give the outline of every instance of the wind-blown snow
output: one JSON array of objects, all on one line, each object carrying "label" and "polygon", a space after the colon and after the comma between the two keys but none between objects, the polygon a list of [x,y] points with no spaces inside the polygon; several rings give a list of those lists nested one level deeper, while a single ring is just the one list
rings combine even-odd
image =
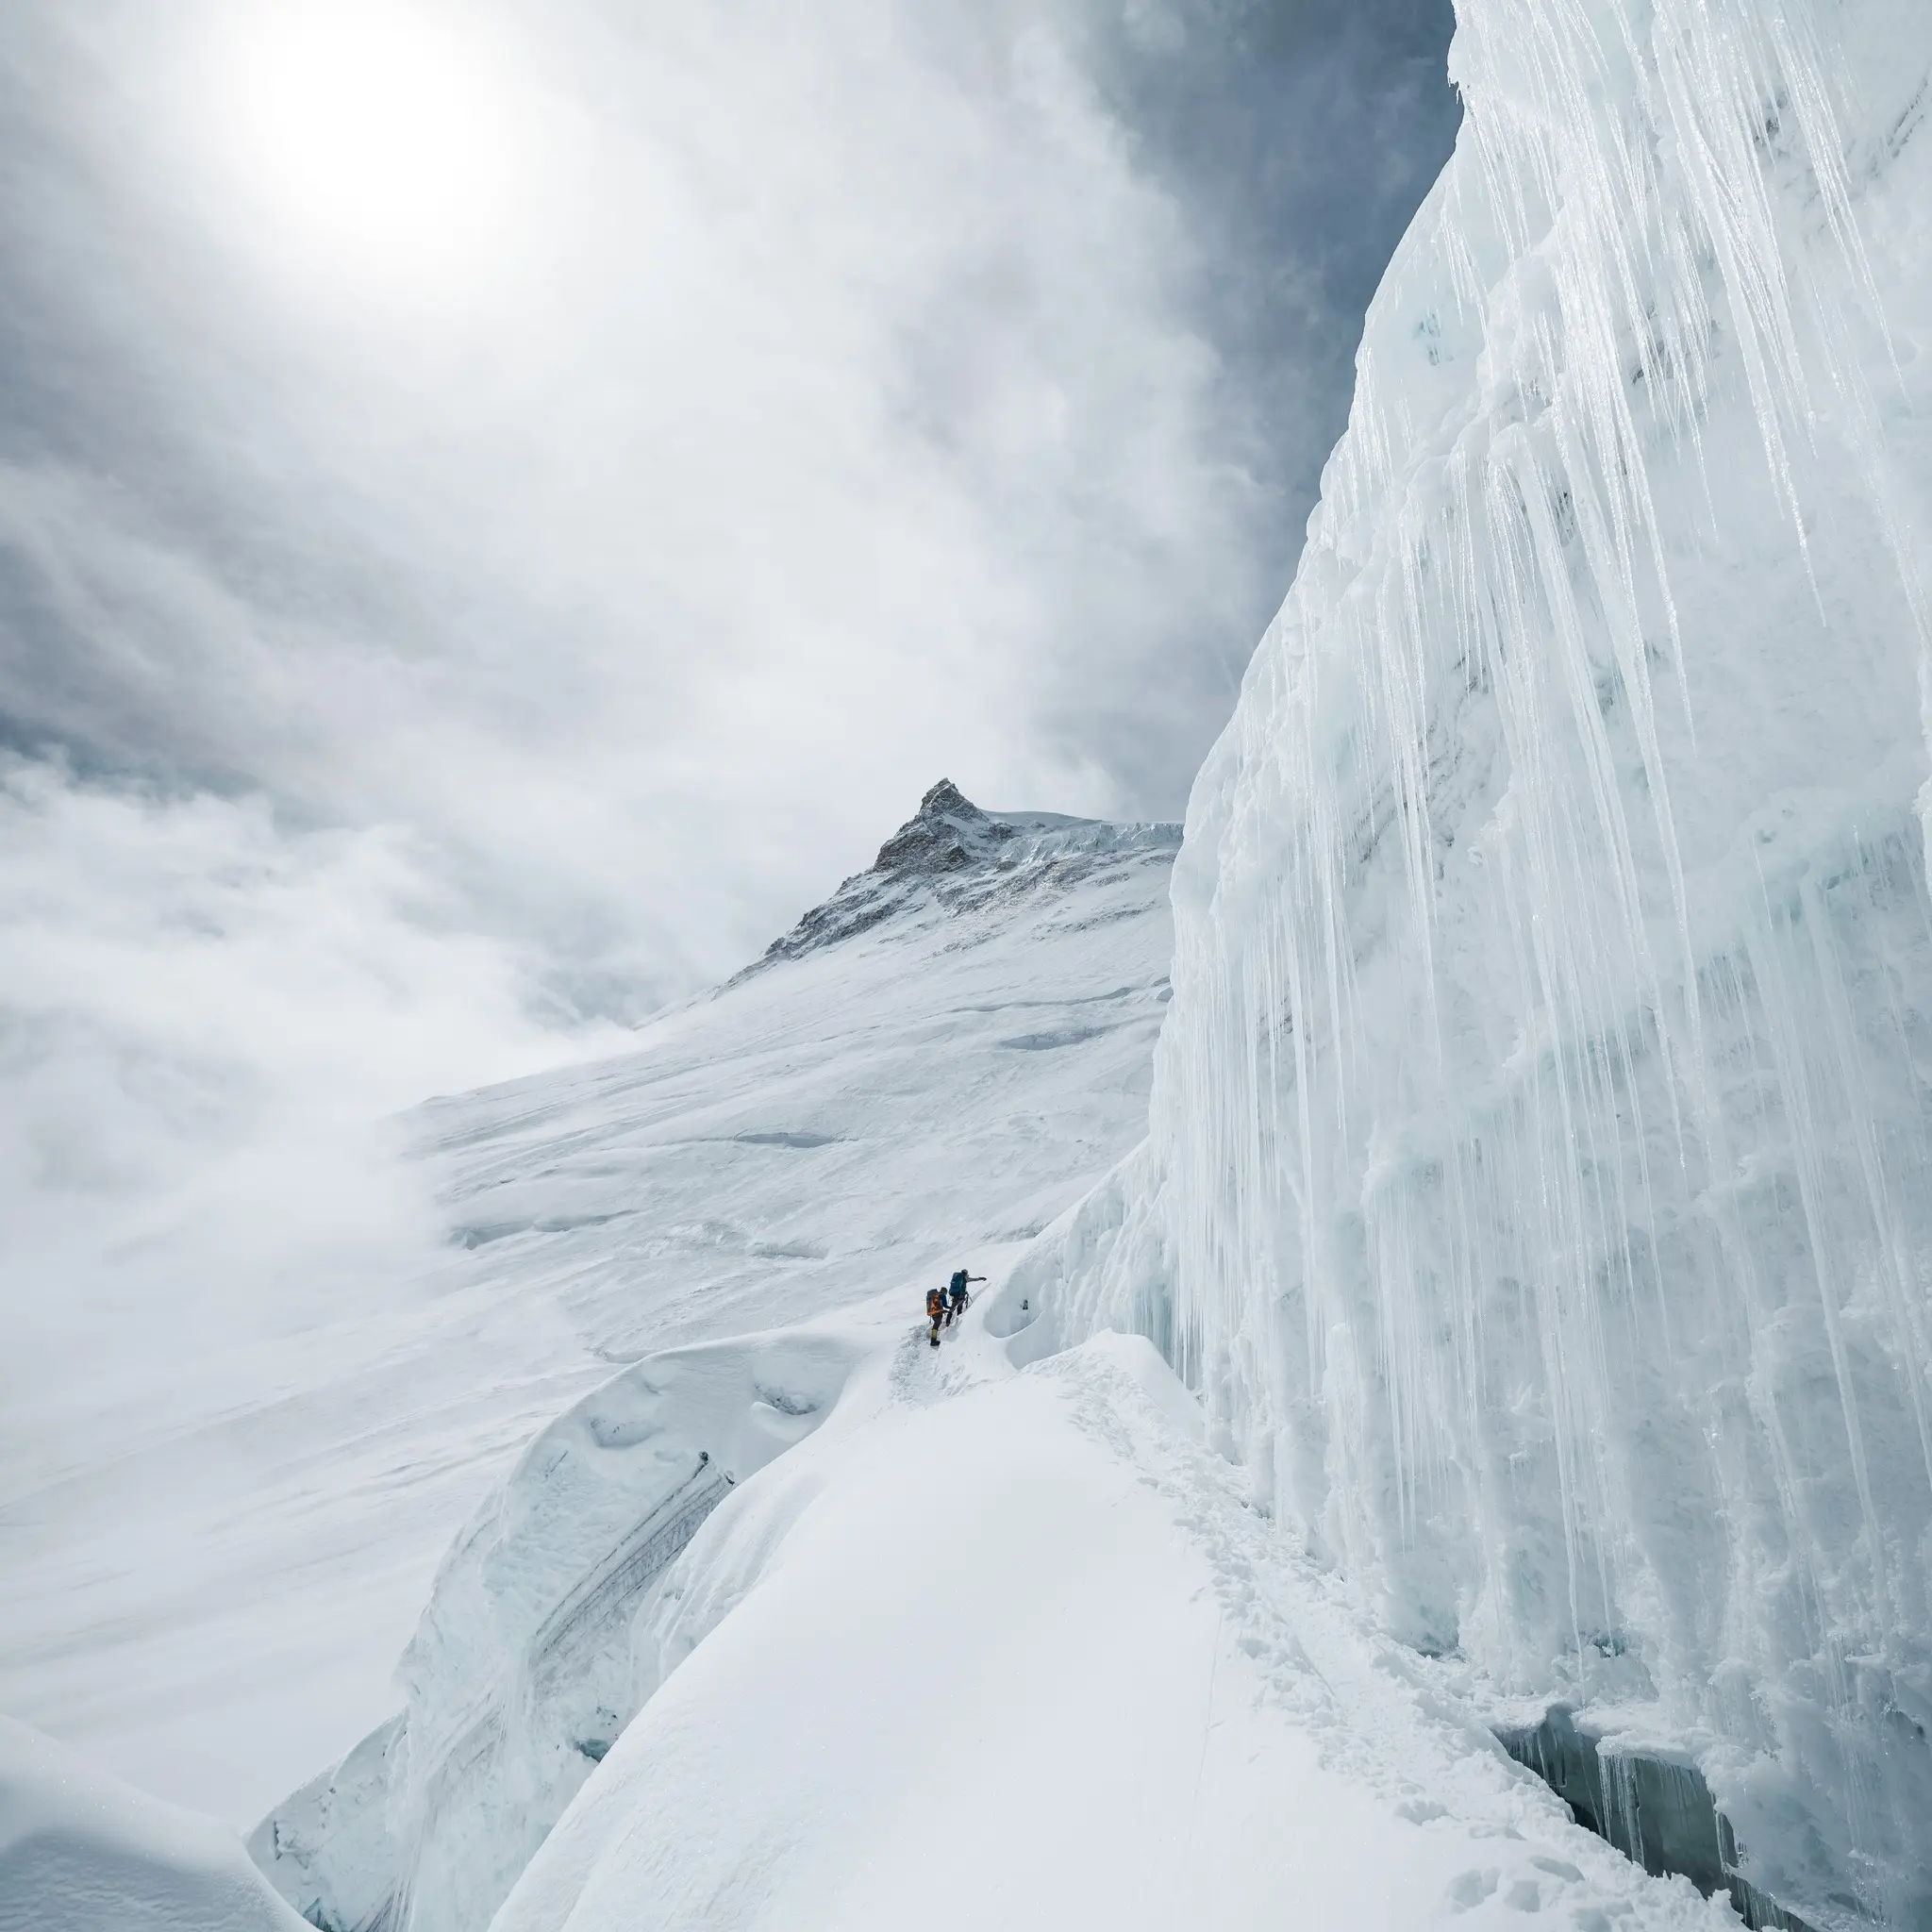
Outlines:
[{"label": "wind-blown snow", "polygon": [[1172,1353],[1284,1521],[1380,1598],[1387,1628],[1420,1648],[1464,1657],[1495,1691],[1565,1695],[1690,1748],[1738,1832],[1747,1875],[1816,1924],[1932,1923],[1932,918],[1921,814],[1928,766],[1917,577],[1932,456],[1918,409],[1932,331],[1932,137],[1925,130],[1932,11],[1894,0],[1464,0],[1452,60],[1468,116],[1456,156],[1398,255],[1369,316],[1350,430],[1331,461],[1298,576],[1194,792],[1175,883],[1174,1004],[1158,1050],[1150,1142],[1022,1273],[1054,1306],[1052,1341],[1108,1322],[1141,1326]]},{"label": "wind-blown snow", "polygon": [[304,1923],[273,1890],[235,1839],[211,1821],[160,1803],[100,1773],[71,1752],[11,1719],[0,1717],[0,1932],[303,1932]]},{"label": "wind-blown snow", "polygon": [[[622,1364],[653,1350],[802,1319],[896,1289],[912,1307],[936,1274],[1012,1251],[1085,1191],[1140,1136],[1172,944],[1166,889],[1178,829],[981,813],[947,787],[833,903],[883,911],[651,1024],[625,1058],[430,1105],[407,1121],[451,1237],[442,1264],[391,1307],[247,1347],[212,1345],[191,1377],[66,1392],[62,1436],[46,1443],[47,1473],[1,1494],[0,1704],[151,1790],[245,1827],[397,1709],[391,1676],[446,1546],[534,1435]],[[975,846],[970,864],[925,863],[943,860],[962,836]]]}]

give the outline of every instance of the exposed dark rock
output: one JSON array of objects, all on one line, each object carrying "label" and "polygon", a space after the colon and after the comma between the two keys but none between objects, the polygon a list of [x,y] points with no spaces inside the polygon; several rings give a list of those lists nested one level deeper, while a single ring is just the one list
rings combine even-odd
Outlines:
[{"label": "exposed dark rock", "polygon": [[1041,813],[990,814],[969,801],[948,778],[927,791],[916,814],[883,842],[873,867],[845,880],[828,900],[809,911],[733,983],[785,959],[794,959],[860,935],[903,912],[955,913],[1090,875],[1100,868],[1157,854],[1165,864],[1179,843],[1180,826],[1169,824],[1124,825]]},{"label": "exposed dark rock", "polygon": [[875,874],[923,874],[930,876],[959,870],[984,858],[1018,835],[1014,824],[989,816],[965,798],[949,779],[942,779],[924,796],[918,813],[882,844],[872,871]]}]

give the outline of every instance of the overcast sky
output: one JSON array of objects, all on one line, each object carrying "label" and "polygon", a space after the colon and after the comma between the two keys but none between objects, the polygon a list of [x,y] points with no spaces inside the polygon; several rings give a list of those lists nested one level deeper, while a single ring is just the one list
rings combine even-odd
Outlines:
[{"label": "overcast sky", "polygon": [[681,7],[642,0],[28,0],[0,23],[0,1222],[46,1279],[78,1279],[76,1206],[139,1221],[142,1294],[181,1273],[191,1201],[276,1201],[341,1122],[609,1044],[652,1007],[735,969],[870,855],[941,774],[985,805],[1174,817],[1293,566],[1323,459],[1344,422],[1362,308],[1455,136],[1447,0],[746,0]]}]

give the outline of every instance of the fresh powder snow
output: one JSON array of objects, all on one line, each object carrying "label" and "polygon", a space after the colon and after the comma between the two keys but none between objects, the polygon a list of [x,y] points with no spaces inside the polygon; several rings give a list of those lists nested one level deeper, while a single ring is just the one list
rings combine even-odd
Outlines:
[{"label": "fresh powder snow", "polygon": [[1107,1335],[1023,1374],[976,1329],[932,1359],[918,1337],[880,1352],[837,1418],[717,1513],[639,1619],[635,1669],[654,1693],[527,1870],[494,1922],[498,1932],[581,1932],[630,1924],[844,1928],[1023,1926],[1510,1925],[1545,1909],[1569,1925],[1713,1925],[1721,1921],[1687,1884],[1659,1885],[1574,1824],[1545,1788],[1498,1756],[1465,1720],[1444,1717],[1397,1645],[1369,1641],[1326,1578],[1291,1558],[1202,1437],[1191,1400],[1145,1340]]},{"label": "fresh powder snow", "polygon": [[233,1837],[209,1819],[160,1802],[102,1773],[78,1756],[12,1719],[0,1716],[0,1932],[299,1932],[305,1923],[274,1890]]}]

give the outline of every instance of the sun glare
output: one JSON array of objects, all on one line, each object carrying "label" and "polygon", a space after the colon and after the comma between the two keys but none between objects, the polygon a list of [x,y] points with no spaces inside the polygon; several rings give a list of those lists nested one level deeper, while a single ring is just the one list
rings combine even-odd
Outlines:
[{"label": "sun glare", "polygon": [[282,0],[250,10],[233,43],[223,79],[237,160],[265,213],[300,228],[281,239],[325,249],[343,265],[415,282],[468,277],[489,267],[508,242],[516,177],[516,120],[505,78],[449,14],[420,10],[404,0]]}]

